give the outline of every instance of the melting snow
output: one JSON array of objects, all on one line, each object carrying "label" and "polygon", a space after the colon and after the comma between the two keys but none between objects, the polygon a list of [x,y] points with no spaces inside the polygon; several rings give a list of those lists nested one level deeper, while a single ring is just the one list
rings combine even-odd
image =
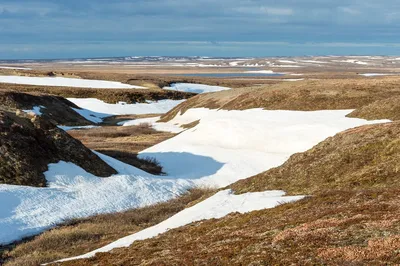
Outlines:
[{"label": "melting snow", "polygon": [[186,100],[171,100],[149,101],[146,103],[141,103],[129,104],[121,102],[114,104],[110,104],[95,98],[68,98],[68,100],[72,102],[81,108],[95,112],[106,114],[109,116],[114,115],[137,114],[150,114],[165,113],[172,109],[176,106],[185,101]]},{"label": "melting snow", "polygon": [[19,67],[5,66],[0,66],[0,69],[7,69],[22,70],[32,70],[31,68]]},{"label": "melting snow", "polygon": [[269,191],[243,194],[239,195],[234,195],[231,190],[225,190],[217,193],[213,196],[195,205],[180,212],[168,219],[156,225],[143,230],[136,233],[120,239],[106,246],[83,255],[77,257],[61,260],[59,261],[68,261],[72,260],[92,257],[99,252],[107,252],[115,248],[127,247],[137,240],[142,240],[154,237],[167,231],[176,228],[198,221],[215,218],[221,218],[233,212],[244,213],[257,210],[272,208],[278,205],[299,200],[305,197],[303,196],[283,196],[286,194],[282,191]]},{"label": "melting snow", "polygon": [[366,73],[362,74],[359,74],[359,75],[367,77],[382,76],[395,75],[397,74],[389,73]]},{"label": "melting snow", "polygon": [[200,84],[184,83],[175,83],[170,85],[170,87],[164,87],[164,89],[169,90],[173,90],[187,92],[202,94],[201,93],[215,92],[225,90],[229,90],[232,88],[217,86],[213,86]]},{"label": "melting snow", "polygon": [[118,82],[107,81],[101,80],[92,80],[72,78],[56,77],[38,77],[16,76],[0,76],[0,83],[22,84],[27,85],[53,86],[75,87],[86,88],[98,88],[121,89],[145,89],[144,87],[125,84]]},{"label": "melting snow", "polygon": [[[294,153],[304,151],[326,138],[346,129],[365,124],[369,124],[378,122],[344,117],[350,111],[319,111],[315,112],[271,111],[256,109],[241,111],[211,110],[202,108],[188,110],[162,126],[176,127],[199,120],[199,124],[193,128],[184,131],[173,138],[152,147],[140,153],[141,157],[151,156],[161,162],[168,176],[155,176],[106,156],[99,154],[101,158],[120,173],[108,178],[100,178],[92,175],[72,163],[62,162],[50,165],[45,175],[50,187],[40,188],[6,185],[0,185],[0,200],[8,203],[0,205],[0,243],[7,243],[45,230],[65,220],[78,217],[84,217],[100,213],[114,212],[148,205],[173,198],[189,188],[198,185],[222,187],[241,179],[260,173],[283,163]],[[247,211],[236,206],[236,198],[246,206],[251,206],[241,199],[229,194],[224,194],[222,201],[211,201],[216,206],[226,200],[233,207],[226,211]],[[265,193],[260,201],[260,208],[266,207],[271,194]],[[198,219],[208,218],[216,213],[209,216],[197,216],[182,221],[186,223]],[[223,211],[212,207],[213,212],[225,215]],[[254,197],[250,195],[242,197]]]}]

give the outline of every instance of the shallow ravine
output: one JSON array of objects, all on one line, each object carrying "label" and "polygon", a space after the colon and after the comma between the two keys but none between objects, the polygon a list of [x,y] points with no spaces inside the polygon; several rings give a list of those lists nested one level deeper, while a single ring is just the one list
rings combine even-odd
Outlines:
[{"label": "shallow ravine", "polygon": [[[43,189],[0,185],[0,197],[13,198],[14,205],[2,210],[1,226],[8,229],[1,232],[1,242],[6,243],[44,230],[66,219],[91,215],[98,213],[119,211],[149,205],[175,197],[190,187],[201,185],[206,186],[222,187],[239,180],[267,170],[284,162],[290,155],[310,148],[327,137],[348,128],[377,122],[358,119],[346,118],[347,111],[292,112],[288,111],[267,111],[259,109],[240,111],[222,111],[203,109],[193,109],[171,121],[170,124],[184,124],[200,119],[200,123],[193,128],[187,130],[175,137],[143,151],[140,156],[151,156],[160,161],[168,175],[164,177],[154,176],[106,156],[99,156],[120,173],[110,178],[99,178],[89,174],[73,164],[62,162],[51,165],[46,177],[51,186]],[[40,205],[40,211],[34,207]],[[76,206],[87,206],[82,208]]]}]

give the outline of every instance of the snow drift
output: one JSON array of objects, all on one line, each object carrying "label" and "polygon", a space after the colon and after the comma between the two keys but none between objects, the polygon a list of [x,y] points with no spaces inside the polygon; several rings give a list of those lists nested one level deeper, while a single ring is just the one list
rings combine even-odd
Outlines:
[{"label": "snow drift", "polygon": [[0,76],[0,83],[5,83],[18,84],[29,85],[52,86],[72,87],[87,88],[112,89],[147,89],[140,86],[125,84],[118,82],[107,81],[101,80],[91,80],[74,78],[54,77],[39,77],[17,76]]}]

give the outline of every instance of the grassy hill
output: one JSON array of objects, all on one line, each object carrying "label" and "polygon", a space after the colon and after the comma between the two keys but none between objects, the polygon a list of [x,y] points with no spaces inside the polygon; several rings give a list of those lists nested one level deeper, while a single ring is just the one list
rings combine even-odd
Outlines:
[{"label": "grassy hill", "polygon": [[112,265],[116,263],[120,265],[246,265],[250,264],[258,265],[392,265],[400,263],[400,204],[398,194],[400,190],[400,122],[386,124],[370,125],[348,130],[324,141],[310,150],[293,156],[283,165],[256,176],[237,182],[229,187],[240,193],[282,188],[292,194],[305,194],[310,196],[300,201],[265,210],[242,214],[235,213],[221,219],[214,219],[195,223],[170,231],[152,239],[134,242],[130,247],[113,250],[112,252],[97,254],[94,258],[63,263],[62,265]]},{"label": "grassy hill", "polygon": [[[184,112],[191,108],[198,108],[202,107],[214,109],[235,110],[242,110],[254,108],[263,108],[267,110],[296,110],[303,111],[326,110],[351,109],[357,109],[379,100],[389,99],[396,96],[400,96],[399,78],[386,78],[382,79],[342,79],[320,80],[307,80],[296,82],[288,82],[267,86],[260,86],[256,87],[235,89],[206,94],[198,95],[181,104],[162,117],[161,121],[168,121],[175,117],[179,112]],[[356,116],[363,119],[363,112]]]}]

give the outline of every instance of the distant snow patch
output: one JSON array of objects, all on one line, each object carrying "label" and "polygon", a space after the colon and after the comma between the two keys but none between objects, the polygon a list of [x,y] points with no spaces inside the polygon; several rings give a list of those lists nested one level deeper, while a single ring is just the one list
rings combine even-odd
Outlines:
[{"label": "distant snow patch", "polygon": [[172,90],[186,92],[197,93],[199,94],[204,93],[215,92],[225,90],[229,90],[232,88],[217,86],[205,85],[201,84],[183,83],[174,83],[169,86],[171,87],[165,87],[162,89],[168,90]]},{"label": "distant snow patch", "polygon": [[7,69],[22,70],[32,70],[31,68],[19,67],[5,66],[0,66],[0,69]]},{"label": "distant snow patch", "polygon": [[359,74],[359,75],[367,77],[382,76],[386,76],[395,75],[397,74],[389,73],[365,73],[363,74]]},{"label": "distant snow patch", "polygon": [[118,82],[99,80],[92,80],[72,78],[56,77],[38,77],[16,76],[0,76],[0,83],[22,84],[27,85],[53,86],[72,87],[88,88],[117,89],[147,89],[140,86],[125,84]]},{"label": "distant snow patch", "polygon": [[270,70],[258,70],[254,71],[247,71],[244,73],[252,73],[267,74],[283,74],[281,73],[275,73],[274,71]]},{"label": "distant snow patch", "polygon": [[151,238],[170,230],[176,228],[198,221],[215,218],[216,219],[221,218],[231,213],[235,212],[244,213],[264,209],[273,208],[280,204],[292,202],[305,198],[302,196],[284,196],[286,192],[280,191],[271,191],[248,193],[237,195],[233,194],[231,190],[224,190],[217,193],[213,196],[189,208],[187,208],[168,219],[158,224],[118,240],[106,246],[83,255],[71,258],[60,260],[60,262],[93,257],[97,252],[107,252],[115,248],[127,247],[137,240],[142,240]]}]

